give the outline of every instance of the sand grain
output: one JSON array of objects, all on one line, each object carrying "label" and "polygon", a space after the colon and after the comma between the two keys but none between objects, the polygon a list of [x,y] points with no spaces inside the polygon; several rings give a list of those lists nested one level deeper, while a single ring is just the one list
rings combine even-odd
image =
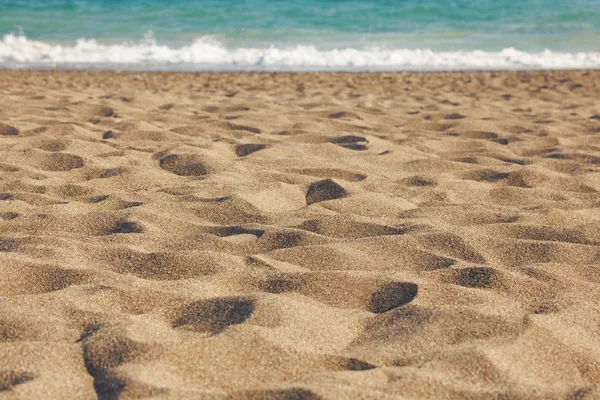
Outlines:
[{"label": "sand grain", "polygon": [[36,72],[0,71],[0,127],[0,398],[56,398],[357,399],[436,398],[593,399],[600,391],[600,72],[372,73],[359,74]]}]

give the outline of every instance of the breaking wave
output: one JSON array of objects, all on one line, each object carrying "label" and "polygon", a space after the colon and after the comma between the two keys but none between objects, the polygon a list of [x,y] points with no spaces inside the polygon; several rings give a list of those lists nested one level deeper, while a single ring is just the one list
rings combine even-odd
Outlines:
[{"label": "breaking wave", "polygon": [[25,35],[6,34],[0,42],[0,68],[34,68],[38,67],[69,68],[77,67],[92,68],[170,69],[287,70],[443,70],[496,69],[577,69],[600,68],[600,52],[556,52],[548,50],[533,53],[520,51],[514,48],[506,48],[497,52],[479,50],[471,51],[435,51],[427,49],[389,49],[381,47],[361,48],[319,49],[311,45],[299,45],[283,48],[274,47],[256,48],[248,47],[228,48],[213,37],[200,37],[189,44],[173,47],[159,43],[151,35],[137,43],[105,44],[93,39],[80,39],[70,44],[51,43],[28,39]]}]

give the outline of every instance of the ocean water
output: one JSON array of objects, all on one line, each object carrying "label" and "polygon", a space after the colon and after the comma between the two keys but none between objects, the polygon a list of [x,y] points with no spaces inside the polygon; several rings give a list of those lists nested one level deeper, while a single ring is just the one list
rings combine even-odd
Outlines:
[{"label": "ocean water", "polygon": [[600,68],[600,0],[305,0],[301,1],[251,0],[0,0],[0,68],[85,68],[183,70],[411,70]]}]

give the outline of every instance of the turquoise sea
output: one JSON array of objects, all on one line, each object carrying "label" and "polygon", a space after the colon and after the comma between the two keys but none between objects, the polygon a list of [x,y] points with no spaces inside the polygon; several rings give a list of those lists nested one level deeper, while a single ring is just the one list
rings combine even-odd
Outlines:
[{"label": "turquoise sea", "polygon": [[192,70],[414,70],[493,69],[595,68],[600,68],[600,0],[370,0],[307,0],[301,1],[229,0],[0,0],[0,68],[86,68]]}]

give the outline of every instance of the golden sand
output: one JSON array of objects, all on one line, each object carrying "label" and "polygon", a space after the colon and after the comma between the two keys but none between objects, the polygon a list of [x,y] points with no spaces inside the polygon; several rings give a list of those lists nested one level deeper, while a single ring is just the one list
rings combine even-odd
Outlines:
[{"label": "golden sand", "polygon": [[515,399],[577,399],[600,398],[600,72],[494,73],[370,73],[360,74],[37,72],[1,71],[0,76],[0,398],[50,398],[353,399],[492,398]]}]

